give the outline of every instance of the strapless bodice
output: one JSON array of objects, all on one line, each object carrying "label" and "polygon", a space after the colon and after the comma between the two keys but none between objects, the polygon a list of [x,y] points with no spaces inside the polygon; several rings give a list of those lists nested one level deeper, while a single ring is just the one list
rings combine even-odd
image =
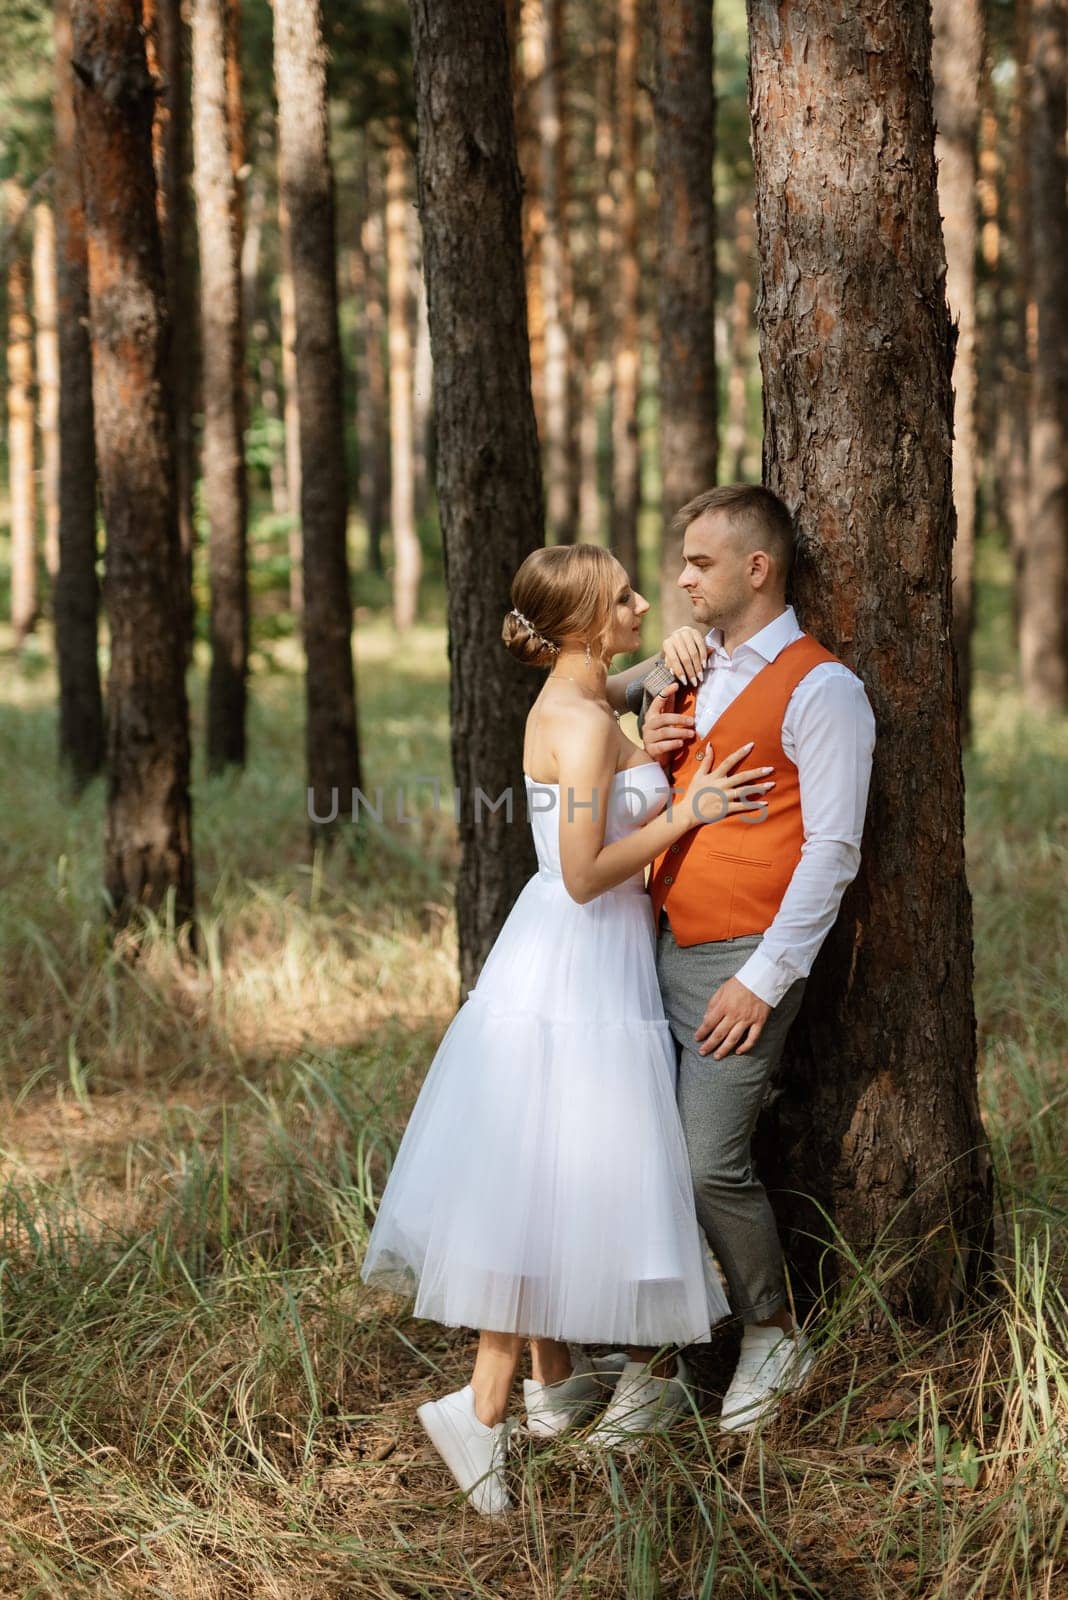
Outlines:
[{"label": "strapless bodice", "polygon": [[[663,810],[671,790],[671,783],[657,762],[646,762],[617,771],[610,782],[606,802],[604,843],[610,844],[628,835]],[[559,784],[538,781],[525,773],[527,806],[541,877],[562,879],[560,860],[559,830],[561,810],[569,805],[568,790],[561,791]],[[618,888],[644,890],[644,873],[640,870]],[[581,814],[576,803],[575,814]]]}]

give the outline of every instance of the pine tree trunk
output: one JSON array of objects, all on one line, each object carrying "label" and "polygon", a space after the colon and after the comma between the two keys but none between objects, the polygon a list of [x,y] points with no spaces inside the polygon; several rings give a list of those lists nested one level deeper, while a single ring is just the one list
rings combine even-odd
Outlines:
[{"label": "pine tree trunk", "polygon": [[233,104],[232,67],[237,51],[230,0],[192,0],[194,170],[200,250],[200,317],[203,364],[204,421],[202,447],[204,506],[208,524],[211,662],[207,698],[207,759],[209,772],[219,773],[229,764],[244,765],[249,635],[249,609],[247,563],[247,487],[244,454],[244,336],[241,297],[239,194],[234,162],[240,158],[240,107]]},{"label": "pine tree trunk", "polygon": [[33,207],[33,277],[42,472],[41,477],[45,564],[54,586],[59,564],[59,373],[54,212],[51,205],[38,201]]},{"label": "pine tree trunk", "polygon": [[750,86],[761,285],[758,309],[764,386],[765,480],[795,512],[802,546],[794,593],[803,624],[865,680],[879,734],[861,867],[809,981],[801,1016],[792,1030],[762,1153],[771,1183],[780,1191],[784,1236],[798,1271],[812,1286],[817,1270],[809,1234],[828,1236],[821,1216],[785,1191],[812,1195],[851,1251],[893,1250],[897,1269],[885,1288],[890,1305],[933,1320],[945,1317],[980,1269],[990,1218],[989,1168],[977,1101],[970,898],[965,874],[958,692],[950,634],[953,515],[951,487],[952,349],[936,191],[928,0],[901,0],[892,8],[867,0],[848,13],[813,1],[785,10],[773,0],[750,0]]},{"label": "pine tree trunk", "polygon": [[[536,427],[531,398],[520,214],[520,180],[516,156],[504,12],[496,0],[413,0],[411,10],[419,144],[419,189],[434,366],[438,496],[446,560],[451,670],[451,737],[454,781],[460,791],[461,858],[456,889],[463,986],[471,985],[534,861],[526,822],[521,758],[524,721],[539,681],[501,646],[500,633],[513,575],[526,555],[543,541],[543,510]],[[476,814],[478,790],[494,801],[509,790],[514,807],[510,825],[503,809]]]},{"label": "pine tree trunk", "polygon": [[615,336],[613,366],[611,509],[610,532],[612,548],[636,586],[641,587],[638,544],[638,519],[640,499],[640,467],[638,421],[638,403],[640,368],[639,325],[638,195],[637,186],[638,152],[637,81],[638,32],[638,0],[619,0],[616,66],[616,98],[618,121],[616,200],[618,235]]},{"label": "pine tree trunk", "polygon": [[288,539],[289,571],[289,602],[294,618],[299,620],[303,611],[303,552],[301,522],[301,450],[296,348],[297,338],[293,276],[290,241],[291,228],[280,178],[278,212],[280,251],[279,296],[283,387],[285,472],[290,519]]},{"label": "pine tree trunk", "polygon": [[716,485],[718,448],[718,398],[715,341],[716,235],[713,178],[715,143],[712,12],[706,0],[656,0],[656,159],[659,208],[659,431],[662,509],[660,581],[662,630],[666,633],[691,620],[692,608],[676,582],[682,569],[682,535],[670,527],[677,510],[696,495]]},{"label": "pine tree trunk", "polygon": [[1019,646],[1024,564],[1030,533],[1030,430],[1032,377],[1035,359],[1035,322],[1033,296],[1033,260],[1031,203],[1031,142],[1030,71],[1031,0],[1016,0],[1014,11],[1014,35],[1015,89],[1013,105],[1014,160],[1009,195],[1009,230],[1015,247],[1015,310],[1010,395],[1007,493],[1014,575],[1013,598],[1014,635]]},{"label": "pine tree trunk", "polygon": [[352,633],[352,605],[347,556],[347,495],[341,353],[339,340],[333,181],[329,150],[325,61],[320,0],[275,0],[274,62],[277,93],[281,187],[289,220],[296,336],[296,369],[299,418],[304,637],[306,660],[306,742],[309,803],[314,837],[332,829],[335,815],[348,814],[352,790],[362,784],[357,739]]},{"label": "pine tree trunk", "polygon": [[958,329],[953,373],[954,389],[953,495],[956,514],[956,535],[953,548],[953,633],[960,687],[962,740],[967,744],[971,731],[970,710],[978,458],[977,421],[976,275],[979,93],[984,47],[980,0],[933,0],[933,69],[939,197],[947,264],[946,293]]},{"label": "pine tree trunk", "polygon": [[159,911],[172,894],[175,923],[185,922],[194,911],[188,710],[184,680],[184,644],[175,610],[179,563],[172,399],[168,386],[168,328],[151,146],[154,91],[145,56],[139,0],[75,0],[72,8],[76,114],[82,163],[87,237],[96,452],[107,537],[105,594],[112,652],[108,689],[108,795],[104,879],[118,925],[131,919],[140,905]]},{"label": "pine tree trunk", "polygon": [[565,319],[566,244],[563,201],[564,175],[564,138],[560,65],[563,51],[561,11],[555,0],[539,0],[535,7],[541,27],[542,70],[538,87],[538,114],[541,192],[543,205],[542,276],[545,340],[545,464],[548,533],[552,543],[571,543],[575,537],[569,478],[569,343]]},{"label": "pine tree trunk", "polygon": [[735,215],[734,275],[728,334],[729,362],[727,388],[727,417],[724,442],[728,482],[739,483],[744,480],[748,438],[748,386],[750,366],[752,303],[751,263],[755,248],[753,208],[748,197],[738,205]]},{"label": "pine tree trunk", "polygon": [[3,186],[4,220],[8,238],[7,284],[7,416],[8,455],[11,513],[11,616],[16,651],[22,651],[29,634],[35,631],[39,610],[37,575],[37,505],[36,501],[33,331],[30,309],[30,264],[25,222],[26,194],[16,179],[5,179]]},{"label": "pine tree trunk", "polygon": [[93,431],[92,370],[88,331],[89,305],[87,257],[80,160],[74,116],[70,0],[57,0],[54,15],[54,134],[56,266],[59,381],[59,561],[54,600],[56,649],[59,684],[58,751],[60,768],[74,793],[79,793],[103,765],[105,733],[98,655],[99,586],[96,571],[96,469]]},{"label": "pine tree trunk", "polygon": [[1059,712],[1068,708],[1068,367],[1068,163],[1066,156],[1066,97],[1068,93],[1068,0],[1033,0],[1030,61],[1031,124],[1031,213],[1035,319],[1035,348],[1030,426],[1030,513],[1021,584],[1020,633],[1022,684],[1026,702],[1038,712]]},{"label": "pine tree trunk", "polygon": [[413,486],[415,519],[417,528],[429,511],[432,450],[432,363],[425,279],[422,267],[422,248],[416,209],[412,206],[409,216],[410,301],[414,307],[413,365],[412,372]]},{"label": "pine tree trunk", "polygon": [[515,103],[516,138],[522,181],[523,248],[524,252],[533,401],[540,438],[545,434],[546,340],[543,273],[545,221],[540,152],[535,110],[541,78],[545,68],[544,37],[542,25],[542,0],[519,0]]},{"label": "pine tree trunk", "polygon": [[360,387],[357,416],[360,462],[360,500],[368,533],[371,571],[381,575],[384,571],[382,545],[389,494],[389,460],[387,414],[387,378],[383,351],[384,311],[378,264],[382,254],[382,222],[376,186],[372,180],[371,155],[367,148],[364,159],[363,210],[354,265],[358,286],[358,298],[362,313],[359,322],[363,335],[358,358],[357,380]]},{"label": "pine tree trunk", "polygon": [[402,632],[415,621],[421,565],[421,553],[415,527],[414,500],[413,426],[407,218],[408,196],[408,156],[399,126],[393,125],[387,153],[386,190],[386,229],[391,485],[391,522],[393,546],[393,617],[395,626]]},{"label": "pine tree trunk", "polygon": [[168,389],[173,403],[180,549],[181,553],[178,605],[181,612],[187,665],[192,659],[195,625],[193,574],[195,544],[194,499],[197,478],[196,411],[200,344],[197,298],[198,255],[197,222],[191,184],[189,31],[182,13],[182,0],[144,0],[144,29],[149,68],[157,84],[153,139],[157,210],[162,241],[165,290],[171,327],[182,331],[170,341]]}]

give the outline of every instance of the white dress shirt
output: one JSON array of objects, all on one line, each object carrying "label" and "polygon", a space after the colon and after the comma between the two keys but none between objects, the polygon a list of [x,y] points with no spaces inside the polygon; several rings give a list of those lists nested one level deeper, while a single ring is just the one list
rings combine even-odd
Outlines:
[{"label": "white dress shirt", "polygon": [[[875,736],[874,717],[862,681],[842,663],[820,662],[803,677],[791,695],[784,716],[781,738],[784,753],[798,768],[804,841],[801,855],[779,909],[759,945],[736,974],[738,981],[773,1008],[797,978],[808,976],[820,948],[835,919],[843,893],[858,871]],[[729,654],[723,647],[723,631],[714,627],[705,637],[711,649],[695,701],[695,731],[701,739],[754,675],[803,633],[793,608],[789,607]],[[730,752],[716,749],[717,762]]]}]

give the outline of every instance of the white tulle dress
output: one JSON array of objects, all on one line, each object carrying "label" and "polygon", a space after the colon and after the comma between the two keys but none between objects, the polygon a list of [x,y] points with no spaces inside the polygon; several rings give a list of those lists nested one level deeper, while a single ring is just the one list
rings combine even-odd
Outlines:
[{"label": "white tulle dress", "polygon": [[[654,923],[641,872],[583,906],[569,897],[560,872],[558,787],[526,778],[527,799],[539,866],[517,899],[478,977],[440,1044],[415,1105],[380,1203],[361,1274],[370,1283],[415,1293],[415,1314],[441,1323],[585,1343],[608,1342],[654,1346],[703,1340],[728,1307],[696,1222],[688,1161],[675,1101],[675,1051],[657,984]],[[654,762],[616,773],[607,803],[605,841],[616,841],[664,808],[670,784]]]}]

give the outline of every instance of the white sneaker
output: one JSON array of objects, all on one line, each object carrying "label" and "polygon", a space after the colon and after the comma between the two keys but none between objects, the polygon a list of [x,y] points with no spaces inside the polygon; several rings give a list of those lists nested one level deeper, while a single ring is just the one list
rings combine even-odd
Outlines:
[{"label": "white sneaker", "polygon": [[602,1418],[583,1440],[583,1449],[590,1447],[625,1451],[639,1446],[643,1438],[651,1434],[666,1432],[675,1418],[690,1409],[688,1374],[681,1357],[677,1356],[675,1376],[667,1378],[655,1376],[649,1373],[647,1364],[629,1360],[622,1370],[610,1403]]},{"label": "white sneaker", "polygon": [[511,1509],[504,1473],[511,1419],[492,1426],[485,1425],[476,1416],[473,1389],[468,1385],[460,1390],[418,1407],[417,1415],[426,1433],[475,1509],[484,1515],[498,1515]]},{"label": "white sneaker", "polygon": [[572,1350],[573,1371],[568,1378],[552,1384],[542,1384],[531,1379],[523,1379],[527,1431],[538,1437],[552,1437],[585,1420],[612,1392],[627,1361],[626,1355],[622,1352],[602,1357],[590,1357],[580,1350]]},{"label": "white sneaker", "polygon": [[725,1396],[719,1425],[725,1431],[746,1432],[775,1415],[784,1395],[799,1388],[811,1369],[815,1358],[808,1341],[800,1331],[789,1335],[779,1328],[745,1325],[739,1362]]}]

